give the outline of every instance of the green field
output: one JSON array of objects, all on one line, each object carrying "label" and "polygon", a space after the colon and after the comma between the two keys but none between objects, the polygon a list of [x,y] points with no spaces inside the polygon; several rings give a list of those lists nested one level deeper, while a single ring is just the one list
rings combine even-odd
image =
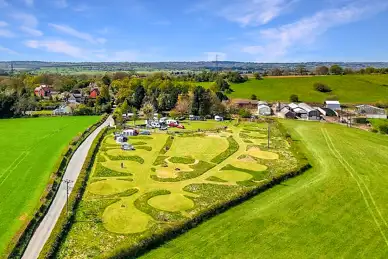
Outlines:
[{"label": "green field", "polygon": [[[272,129],[272,149],[268,151],[266,147],[267,139],[267,124],[243,123],[237,126],[225,121],[217,125],[229,125],[228,131],[213,132],[170,136],[163,132],[157,132],[149,136],[131,137],[128,142],[135,146],[136,151],[122,151],[113,138],[112,132],[106,136],[100,149],[82,201],[76,213],[76,219],[57,256],[61,258],[82,258],[100,256],[107,257],[118,254],[121,249],[127,250],[157,235],[162,235],[209,210],[236,198],[267,183],[273,178],[297,169],[300,165],[277,126]],[[217,123],[210,122],[191,122],[190,125],[196,128],[215,127]]]},{"label": "green field", "polygon": [[0,154],[0,251],[0,257],[5,253],[7,246],[13,237],[20,229],[34,214],[39,202],[40,198],[47,186],[52,170],[60,155],[69,142],[79,133],[83,132],[87,127],[98,121],[99,117],[95,116],[93,117],[68,117],[46,118],[12,119],[8,119],[0,120],[0,141],[1,145]]},{"label": "green field", "polygon": [[292,121],[283,121],[295,139],[299,141],[313,166],[312,169],[302,175],[287,181],[222,214],[217,216],[147,254],[142,258],[292,258],[388,258],[388,227],[386,218],[388,214],[387,200],[388,174],[388,138],[385,136],[348,128],[339,125]]},{"label": "green field", "polygon": [[[266,78],[259,80],[251,79],[243,84],[232,84],[231,87],[234,91],[230,96],[232,98],[241,98],[250,99],[253,93],[261,100],[274,101],[289,101],[290,95],[297,94],[302,102],[316,102],[320,103],[325,101],[329,97],[334,95],[338,97],[341,102],[346,103],[373,103],[382,100],[388,100],[388,75],[347,75],[345,76],[321,76],[297,78],[290,77],[286,78]],[[321,93],[313,89],[313,83],[320,82],[327,84],[333,91],[329,93]],[[205,87],[209,87],[211,83],[196,83]]]}]

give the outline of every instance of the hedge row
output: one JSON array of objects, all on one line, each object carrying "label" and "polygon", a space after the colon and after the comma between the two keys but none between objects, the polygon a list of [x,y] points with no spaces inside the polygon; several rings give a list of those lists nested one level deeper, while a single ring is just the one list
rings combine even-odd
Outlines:
[{"label": "hedge row", "polygon": [[195,161],[195,159],[191,157],[187,156],[185,157],[172,157],[168,160],[172,163],[181,164],[193,164]]},{"label": "hedge row", "polygon": [[215,166],[215,164],[210,163],[203,161],[199,161],[196,165],[192,165],[188,166],[194,170],[192,171],[178,171],[178,177],[174,178],[160,178],[156,175],[151,175],[151,179],[161,182],[175,182],[182,181],[195,178],[198,177],[206,172]]},{"label": "hedge row", "polygon": [[124,173],[113,170],[106,167],[105,167],[99,163],[98,162],[95,170],[94,177],[120,177],[125,176],[123,177],[132,176],[132,174],[130,173]]},{"label": "hedge row", "polygon": [[168,139],[167,139],[165,144],[162,148],[159,153],[163,155],[164,154],[168,153],[167,152],[171,147],[173,143],[174,138],[173,136],[169,136]]},{"label": "hedge row", "polygon": [[231,136],[227,138],[227,139],[229,143],[227,150],[226,150],[211,160],[212,164],[213,163],[219,164],[220,163],[235,153],[239,148],[239,146],[235,139]]},{"label": "hedge row", "polygon": [[90,134],[103,123],[107,119],[108,115],[104,115],[99,121],[87,129],[81,134],[72,139],[68,146],[65,148],[54,167],[50,181],[48,184],[48,188],[42,196],[41,201],[39,208],[33,217],[22,229],[20,233],[14,239],[15,241],[11,243],[12,247],[8,250],[12,250],[8,258],[21,258],[31,239],[35,231],[45,216],[57,192],[68,164],[71,158],[77,149]]},{"label": "hedge row", "polygon": [[[166,231],[154,233],[132,247],[118,247],[113,251],[102,255],[98,258],[137,258],[149,251],[150,249],[158,247],[162,245],[166,242],[184,233],[210,218],[219,214],[229,209],[230,208],[240,204],[245,201],[270,188],[271,188],[288,179],[294,177],[303,173],[307,170],[311,168],[311,166],[303,154],[296,145],[292,145],[294,152],[299,152],[296,153],[299,163],[300,161],[298,168],[282,175],[277,175],[267,181],[263,181],[263,184],[259,186],[253,186],[247,189],[234,199],[232,199],[225,203],[221,204],[217,204],[211,207],[197,215],[183,222],[175,222]],[[290,138],[287,140],[292,144],[292,139]]]},{"label": "hedge row", "polygon": [[122,155],[116,156],[112,156],[107,154],[108,158],[113,161],[121,161],[119,160],[133,161],[137,162],[141,164],[144,164],[145,161],[144,160],[142,157],[135,155],[137,156],[120,156]]},{"label": "hedge row", "polygon": [[60,246],[65,239],[67,234],[75,220],[75,212],[78,207],[81,200],[87,184],[93,165],[95,159],[98,153],[98,150],[106,133],[107,129],[108,128],[104,128],[98,135],[92,144],[78,178],[75,184],[68,200],[69,204],[69,215],[66,215],[66,209],[62,210],[61,214],[51,234],[39,256],[39,258],[55,258]]}]

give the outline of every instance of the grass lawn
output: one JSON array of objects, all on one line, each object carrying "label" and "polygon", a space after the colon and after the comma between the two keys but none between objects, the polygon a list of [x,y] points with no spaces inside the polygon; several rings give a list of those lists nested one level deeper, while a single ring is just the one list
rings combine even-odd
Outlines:
[{"label": "grass lawn", "polygon": [[0,251],[0,258],[5,251],[8,244],[21,227],[28,220],[33,216],[40,197],[45,189],[53,168],[63,150],[67,145],[78,133],[82,132],[89,126],[98,121],[99,117],[95,116],[93,117],[66,117],[15,119],[8,119],[0,120],[0,141],[1,145],[0,154]]},{"label": "grass lawn", "polygon": [[388,257],[388,227],[387,222],[388,208],[387,204],[388,196],[386,190],[388,186],[388,137],[355,129],[351,129],[337,125],[307,122],[283,121],[294,138],[299,140],[314,168],[302,175],[287,181],[222,214],[215,217],[155,250],[148,253],[142,258],[256,258],[260,257],[283,258],[383,258]]},{"label": "grass lawn", "polygon": [[[289,101],[290,95],[297,94],[300,100],[306,102],[324,102],[330,96],[336,95],[342,103],[373,103],[380,100],[388,100],[388,75],[347,75],[345,76],[323,76],[309,77],[269,78],[264,78],[264,80],[257,80],[253,79],[241,84],[232,84],[231,87],[234,91],[230,96],[232,98],[243,98],[250,99],[253,93],[262,100],[273,101]],[[321,82],[328,85],[333,91],[329,93],[321,93],[313,89],[313,84],[317,82]],[[210,83],[196,83],[205,87],[210,87]]]},{"label": "grass lawn", "polygon": [[[218,133],[177,135],[172,138],[164,132],[157,131],[147,138],[130,138],[129,143],[141,142],[141,146],[135,145],[136,151],[122,151],[114,142],[112,133],[106,136],[97,156],[92,174],[79,208],[76,213],[76,220],[61,246],[58,258],[83,258],[99,256],[106,257],[113,256],[118,250],[132,248],[148,239],[186,222],[208,210],[238,197],[245,193],[261,186],[270,180],[270,175],[281,175],[299,167],[298,163],[278,127],[273,127],[272,142],[277,143],[277,147],[268,151],[263,143],[250,149],[244,141],[252,135],[258,138],[267,138],[265,125],[253,123],[241,123],[238,127],[228,122],[221,123],[208,121],[204,122],[192,122],[189,126],[212,128],[227,124],[229,130]],[[140,146],[149,148],[140,150]]]}]

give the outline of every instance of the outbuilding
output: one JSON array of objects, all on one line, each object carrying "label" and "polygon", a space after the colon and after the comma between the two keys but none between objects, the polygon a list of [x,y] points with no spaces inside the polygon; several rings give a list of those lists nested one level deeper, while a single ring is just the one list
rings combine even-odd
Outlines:
[{"label": "outbuilding", "polygon": [[307,120],[319,120],[321,119],[320,112],[316,109],[312,108],[312,107],[305,103],[301,103],[297,106],[302,109],[306,111],[307,113]]},{"label": "outbuilding", "polygon": [[330,110],[336,111],[341,110],[341,106],[339,101],[333,101],[327,100],[329,101],[325,101],[325,108],[332,109]]},{"label": "outbuilding", "polygon": [[384,109],[369,105],[358,105],[360,106],[356,106],[358,114],[366,116],[368,118],[387,119],[387,114],[385,110]]},{"label": "outbuilding", "polygon": [[282,118],[291,119],[295,119],[296,117],[296,113],[293,111],[288,108],[290,107],[284,107],[278,114],[279,117]]},{"label": "outbuilding", "polygon": [[272,114],[272,110],[271,109],[266,102],[261,101],[259,102],[258,103],[258,114],[264,116],[268,116]]},{"label": "outbuilding", "polygon": [[131,136],[136,136],[138,135],[138,131],[133,129],[128,129],[130,130],[124,130],[122,134],[124,134],[122,135],[126,137]]}]

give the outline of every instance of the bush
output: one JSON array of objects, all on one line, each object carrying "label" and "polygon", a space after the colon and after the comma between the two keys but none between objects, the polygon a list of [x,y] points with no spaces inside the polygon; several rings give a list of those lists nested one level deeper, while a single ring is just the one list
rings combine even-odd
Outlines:
[{"label": "bush", "polygon": [[156,181],[163,182],[175,182],[182,181],[195,178],[198,177],[206,172],[215,166],[215,164],[213,164],[203,161],[199,161],[197,164],[188,166],[194,171],[181,171],[179,172],[179,176],[175,178],[159,178],[159,177],[155,175],[151,175],[151,178]]},{"label": "bush", "polygon": [[169,136],[167,140],[166,141],[165,145],[163,147],[160,151],[159,153],[162,154],[168,153],[167,152],[171,147],[171,146],[173,143],[174,138],[173,136]]},{"label": "bush", "polygon": [[291,103],[292,101],[294,103],[299,102],[299,98],[298,95],[294,94],[292,94],[289,99]]},{"label": "bush", "polygon": [[191,157],[171,157],[169,160],[170,162],[178,164],[193,164],[195,161],[195,159]]},{"label": "bush", "polygon": [[378,101],[375,105],[376,107],[384,109],[388,108],[388,101]]},{"label": "bush", "polygon": [[243,118],[250,118],[252,116],[251,112],[247,109],[240,109],[238,114]]},{"label": "bush", "polygon": [[332,89],[328,86],[322,83],[315,83],[314,85],[314,89],[317,91],[324,93],[327,93],[332,91]]},{"label": "bush", "polygon": [[382,124],[378,126],[380,133],[387,134],[388,134],[388,123],[384,124]]},{"label": "bush", "polygon": [[251,100],[257,100],[258,99],[256,95],[254,94],[251,95]]}]

